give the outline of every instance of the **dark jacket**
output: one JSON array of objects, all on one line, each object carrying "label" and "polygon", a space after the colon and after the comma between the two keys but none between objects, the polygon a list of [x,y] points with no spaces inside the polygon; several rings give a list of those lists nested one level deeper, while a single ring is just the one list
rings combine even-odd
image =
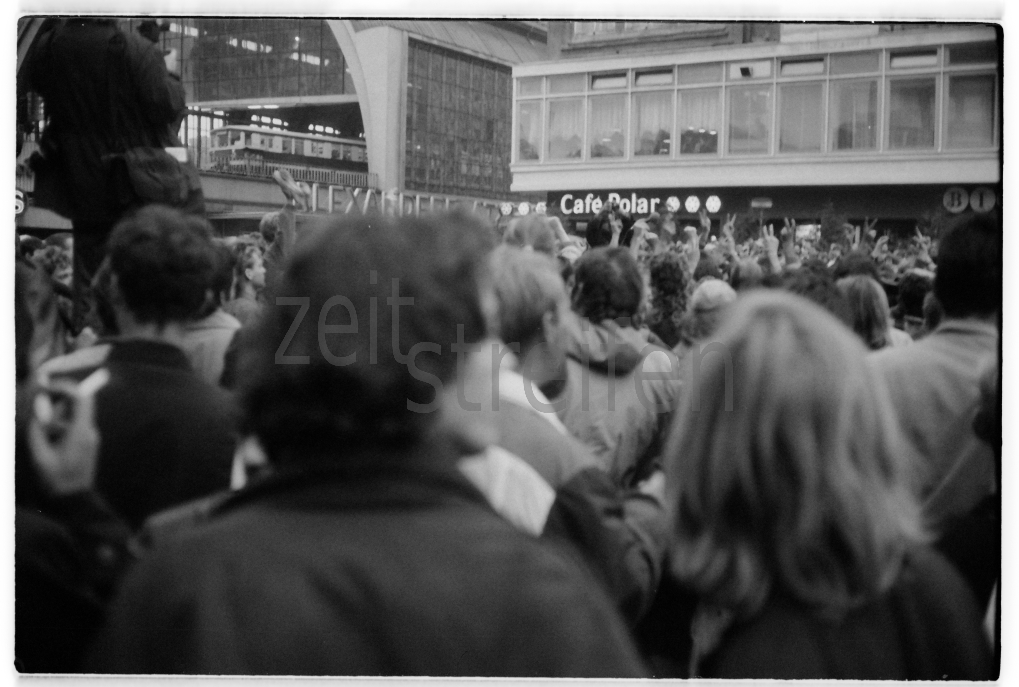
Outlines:
[{"label": "dark jacket", "polygon": [[48,122],[40,145],[48,160],[45,171],[37,168],[37,185],[53,184],[62,188],[68,204],[62,211],[75,223],[110,224],[117,220],[122,208],[110,176],[108,155],[136,147],[180,146],[180,142],[171,126],[185,111],[184,91],[179,79],[168,73],[159,47],[137,34],[121,32],[112,20],[71,18],[57,22],[55,28],[38,37],[24,65],[31,89],[44,98]]},{"label": "dark jacket", "polygon": [[218,505],[209,522],[165,538],[129,573],[89,668],[99,672],[124,673],[294,675],[571,676],[635,677],[644,674],[624,625],[590,574],[553,546],[518,531],[493,512],[481,495],[453,468],[455,459],[439,449],[422,447],[410,454],[375,454],[345,461],[346,469],[290,470],[253,485]]},{"label": "dark jacket", "polygon": [[110,381],[97,393],[95,411],[101,441],[95,488],[136,529],[146,517],[158,511],[229,487],[235,440],[235,417],[231,395],[203,381],[191,368],[182,349],[162,342],[124,339],[112,341],[53,360],[41,369],[45,376],[80,380],[101,366],[110,371]]},{"label": "dark jacket", "polygon": [[129,545],[130,529],[94,492],[85,492],[30,504],[18,504],[15,516],[15,666],[19,672],[61,673],[78,671],[86,649],[102,623],[105,606],[114,589],[119,576],[133,558]]},{"label": "dark jacket", "polygon": [[880,599],[851,612],[840,622],[822,620],[801,606],[776,594],[751,621],[734,626],[724,635],[720,647],[702,664],[701,677],[742,679],[983,680],[996,679],[998,671],[981,626],[981,617],[969,589],[949,563],[933,551],[920,549],[911,556],[894,587]]}]

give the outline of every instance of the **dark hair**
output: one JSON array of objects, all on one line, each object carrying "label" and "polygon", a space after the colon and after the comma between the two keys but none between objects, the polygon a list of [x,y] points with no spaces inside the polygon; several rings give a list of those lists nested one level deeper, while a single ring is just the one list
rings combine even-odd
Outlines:
[{"label": "dark hair", "polygon": [[159,324],[190,319],[205,303],[207,291],[212,283],[216,264],[215,251],[211,239],[211,227],[204,219],[164,206],[146,206],[118,223],[111,235],[108,246],[110,266],[127,307],[140,322],[154,322]]},{"label": "dark hair", "polygon": [[[494,242],[490,227],[472,216],[457,214],[420,217],[332,217],[298,246],[278,284],[277,300],[296,299],[292,304],[268,304],[253,333],[242,345],[239,371],[245,430],[256,434],[273,463],[289,463],[324,459],[335,463],[343,452],[364,447],[406,448],[416,443],[434,419],[432,402],[438,399],[436,383],[444,385],[455,379],[458,355],[451,349],[454,342],[474,343],[486,336],[495,314],[484,311],[481,291],[487,280],[487,254]],[[396,284],[401,298],[413,298],[413,302],[399,308],[397,321],[388,302]],[[351,327],[353,331],[327,332],[327,326]],[[396,336],[400,352],[392,347]]]},{"label": "dark hair", "polygon": [[40,249],[44,248],[46,245],[42,240],[37,237],[29,235],[21,237],[19,247],[20,247],[21,255],[30,259],[33,253]]},{"label": "dark hair", "polygon": [[902,279],[899,284],[898,302],[896,310],[900,316],[923,317],[923,303],[926,296],[933,288],[933,280],[925,275],[913,273],[907,273]]},{"label": "dark hair", "polygon": [[999,220],[988,215],[970,214],[956,220],[941,239],[938,250],[937,267],[933,290],[947,317],[987,316],[997,311],[1001,304],[1002,294],[1001,252],[1002,234]]},{"label": "dark hair", "polygon": [[651,311],[648,315],[647,322],[649,328],[671,348],[679,342],[679,330],[680,322],[687,309],[687,290],[690,280],[690,275],[685,259],[676,252],[667,251],[653,256],[649,263],[651,293],[652,297]]},{"label": "dark hair", "polygon": [[706,277],[718,279],[722,279],[722,274],[718,264],[714,257],[702,250],[696,267],[693,276],[694,281],[697,282]]},{"label": "dark hair", "polygon": [[869,255],[860,250],[855,250],[840,258],[834,267],[832,272],[832,276],[836,281],[846,276],[861,275],[869,276],[875,280],[879,280],[879,273],[877,267]]},{"label": "dark hair", "polygon": [[236,260],[234,252],[231,247],[217,242],[214,246],[214,269],[210,288],[212,292],[212,296],[196,317],[206,317],[221,305],[225,294],[228,296],[234,279],[234,271]]},{"label": "dark hair", "polygon": [[852,329],[853,317],[848,301],[830,276],[814,271],[801,269],[788,274],[782,281],[783,289],[808,299],[819,305]]},{"label": "dark hair", "polygon": [[587,223],[585,231],[585,237],[590,248],[594,248],[607,246],[611,243],[612,233],[612,229],[608,212],[604,210]]},{"label": "dark hair", "polygon": [[572,295],[572,306],[577,313],[593,322],[599,322],[606,319],[633,318],[640,306],[643,293],[643,281],[636,261],[627,249],[615,247],[589,250],[580,257],[575,264],[574,278],[575,282]]}]

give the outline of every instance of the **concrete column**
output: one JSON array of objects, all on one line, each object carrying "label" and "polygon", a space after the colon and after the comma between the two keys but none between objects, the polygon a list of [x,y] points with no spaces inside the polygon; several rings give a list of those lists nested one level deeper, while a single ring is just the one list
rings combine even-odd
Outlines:
[{"label": "concrete column", "polygon": [[326,20],[336,37],[351,74],[357,94],[365,130],[369,171],[378,175],[380,190],[400,192],[404,190],[404,151],[406,132],[407,37],[403,31],[389,27],[375,27],[356,33],[350,20]]}]

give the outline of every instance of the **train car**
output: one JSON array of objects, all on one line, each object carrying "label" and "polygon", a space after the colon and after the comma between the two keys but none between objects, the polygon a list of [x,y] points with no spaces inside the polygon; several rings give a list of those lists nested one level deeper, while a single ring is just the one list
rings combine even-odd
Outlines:
[{"label": "train car", "polygon": [[778,40],[648,53],[617,54],[607,50],[514,67],[513,192],[545,193],[548,212],[583,223],[608,202],[640,216],[667,209],[695,225],[698,211],[706,208],[716,224],[727,213],[752,213],[768,221],[788,217],[810,222],[826,208],[852,219],[877,218],[890,225],[908,225],[927,215],[998,211],[1001,203],[1001,33],[995,26],[947,24],[920,26],[835,25],[781,35]]},{"label": "train car", "polygon": [[252,160],[329,169],[363,172],[368,172],[366,145],[364,140],[269,129],[255,126],[229,125],[211,131],[209,149],[212,162],[218,165],[242,164],[246,161]]}]

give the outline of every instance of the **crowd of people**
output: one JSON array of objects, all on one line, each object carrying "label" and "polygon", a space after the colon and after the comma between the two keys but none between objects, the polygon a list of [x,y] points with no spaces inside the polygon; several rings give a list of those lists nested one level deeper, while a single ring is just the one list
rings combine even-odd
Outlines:
[{"label": "crowd of people", "polygon": [[470,214],[324,216],[297,231],[310,191],[283,172],[274,176],[287,201],[250,235],[217,237],[189,190],[187,174],[165,174],[168,203],[153,203],[106,173],[133,155],[181,172],[167,160],[184,102],[174,58],[106,19],[72,17],[42,31],[25,69],[46,100],[49,119],[35,164],[38,194],[72,220],[71,235],[19,236],[16,245],[15,662],[21,673],[678,678],[993,679],[998,673],[1001,453],[1000,333],[1002,234],[997,216],[966,213],[938,237],[880,235],[874,223],[825,229],[748,222],[735,216],[681,228],[670,214],[634,218],[609,205],[572,235],[557,218],[529,214],[493,224]]},{"label": "crowd of people", "polygon": [[[69,263],[70,237],[20,238],[17,276],[18,412],[16,547],[16,657],[21,671],[162,674],[531,676],[983,679],[995,675],[995,609],[1000,557],[1000,409],[997,356],[1001,233],[993,217],[967,215],[932,245],[920,240],[895,288],[881,278],[882,240],[851,246],[830,265],[810,253],[793,228],[735,245],[729,220],[716,240],[692,227],[680,234],[656,216],[634,221],[611,210],[572,237],[555,218],[532,214],[495,227],[470,214],[330,216],[298,235],[294,223],[308,190],[281,173],[285,208],[265,216],[258,234],[218,239],[202,218],[155,204],[128,214],[113,229],[93,285],[100,314],[84,335],[63,318],[60,266]],[[933,298],[938,304],[910,328],[908,309]]]}]

